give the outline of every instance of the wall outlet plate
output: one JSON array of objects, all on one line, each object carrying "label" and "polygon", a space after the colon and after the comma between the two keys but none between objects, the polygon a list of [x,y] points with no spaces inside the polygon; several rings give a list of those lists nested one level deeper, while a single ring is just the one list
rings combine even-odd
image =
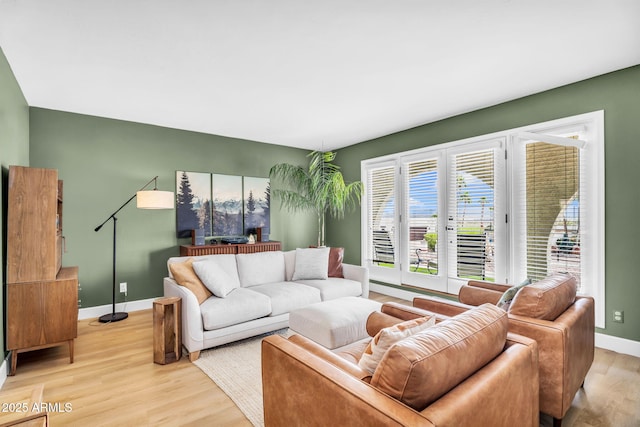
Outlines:
[{"label": "wall outlet plate", "polygon": [[619,323],[624,323],[624,311],[620,310],[614,310],[613,317],[613,321]]},{"label": "wall outlet plate", "polygon": [[121,282],[120,285],[120,293],[126,293],[127,291],[127,283],[125,282]]}]

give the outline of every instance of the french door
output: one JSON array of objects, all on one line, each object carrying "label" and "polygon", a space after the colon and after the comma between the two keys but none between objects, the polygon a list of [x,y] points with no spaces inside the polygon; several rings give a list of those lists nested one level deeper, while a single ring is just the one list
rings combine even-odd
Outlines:
[{"label": "french door", "polygon": [[505,239],[505,223],[495,219],[504,217],[504,203],[499,192],[504,182],[504,140],[487,140],[468,145],[404,156],[396,160],[379,164],[367,170],[367,224],[365,262],[373,279],[399,284],[405,284],[450,293],[457,293],[460,286],[469,279],[492,280],[505,275],[504,248],[495,246],[496,238]]}]

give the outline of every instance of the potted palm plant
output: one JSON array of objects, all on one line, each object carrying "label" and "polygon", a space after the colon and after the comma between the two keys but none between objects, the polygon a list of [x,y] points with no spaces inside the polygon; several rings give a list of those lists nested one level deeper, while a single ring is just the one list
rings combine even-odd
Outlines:
[{"label": "potted palm plant", "polygon": [[280,200],[283,206],[290,211],[311,211],[317,215],[318,230],[317,246],[325,246],[325,222],[327,214],[335,218],[343,218],[346,209],[354,207],[360,202],[363,186],[360,181],[345,183],[340,167],[332,163],[336,156],[335,152],[329,151],[325,152],[313,151],[307,156],[310,160],[307,168],[295,165],[284,163],[277,164],[272,167],[269,174],[271,179],[279,179],[287,185],[287,189],[272,189],[272,196]]}]

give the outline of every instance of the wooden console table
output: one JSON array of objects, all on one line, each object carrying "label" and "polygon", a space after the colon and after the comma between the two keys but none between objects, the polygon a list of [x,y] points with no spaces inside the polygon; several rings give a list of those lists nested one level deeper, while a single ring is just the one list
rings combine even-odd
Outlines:
[{"label": "wooden console table", "polygon": [[241,244],[222,244],[197,246],[193,245],[180,245],[180,256],[194,256],[220,254],[234,254],[253,253],[271,251],[281,251],[281,242],[277,241],[271,241],[267,242],[261,242]]}]

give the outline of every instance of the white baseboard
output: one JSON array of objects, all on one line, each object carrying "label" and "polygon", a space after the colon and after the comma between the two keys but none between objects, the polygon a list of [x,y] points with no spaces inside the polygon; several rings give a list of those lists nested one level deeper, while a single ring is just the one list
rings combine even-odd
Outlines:
[{"label": "white baseboard", "polygon": [[[394,287],[373,283],[370,282],[370,290],[379,293],[401,299],[408,301],[412,301],[414,297],[422,297],[426,296],[425,294],[408,290],[401,289]],[[435,295],[429,295],[430,298],[440,299],[446,301],[450,301],[445,298],[441,298]]]},{"label": "white baseboard", "polygon": [[600,333],[595,333],[595,345],[597,347],[633,356],[640,357],[640,342],[622,338]]},{"label": "white baseboard", "polygon": [[0,389],[2,388],[8,376],[9,364],[5,358],[0,366]]},{"label": "white baseboard", "polygon": [[[116,312],[128,312],[144,310],[152,308],[152,303],[157,298],[152,298],[150,299],[140,300],[121,303],[116,303],[115,308]],[[111,313],[113,309],[112,304],[92,307],[82,308],[79,310],[78,319],[82,320],[86,319],[97,318],[103,315]]]},{"label": "white baseboard", "polygon": [[[640,342],[617,337],[600,333],[595,333],[595,346],[601,348],[637,357],[640,357]],[[374,283],[370,283],[370,290],[386,295],[410,301],[415,297],[424,295],[416,292],[378,284]],[[432,298],[438,298],[436,295]]]}]

